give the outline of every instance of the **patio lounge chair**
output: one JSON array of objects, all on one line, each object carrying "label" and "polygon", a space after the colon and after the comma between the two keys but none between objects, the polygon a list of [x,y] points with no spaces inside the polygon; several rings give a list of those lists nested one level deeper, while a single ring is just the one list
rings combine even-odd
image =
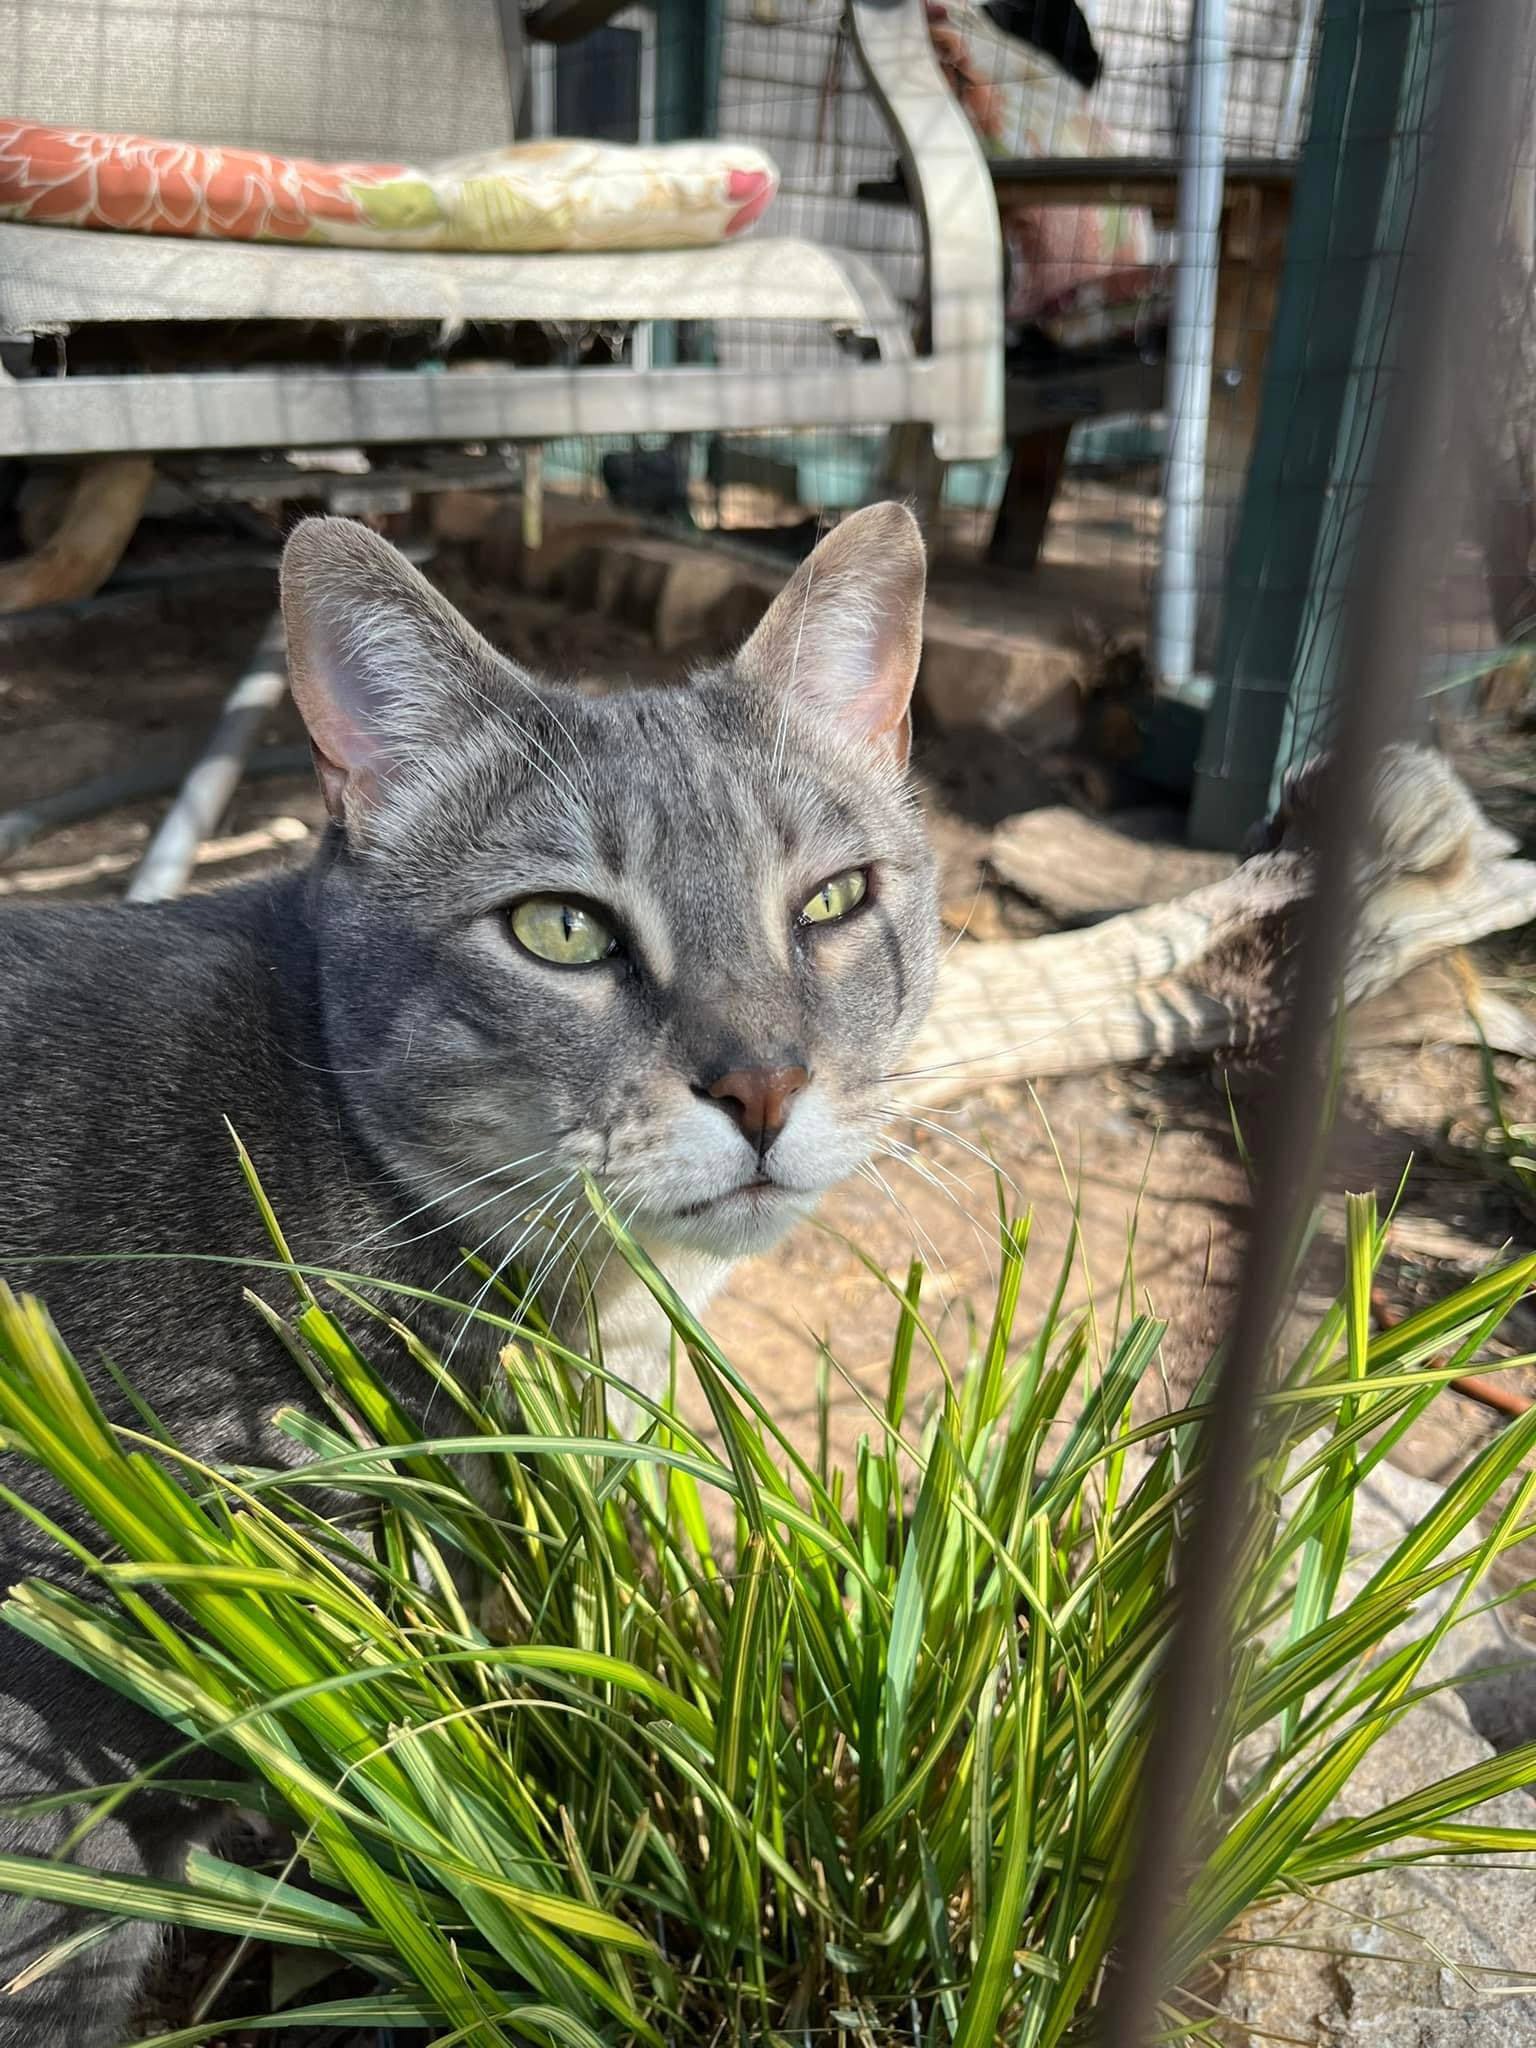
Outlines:
[{"label": "patio lounge chair", "polygon": [[[1002,443],[1001,250],[988,173],[963,115],[946,92],[925,31],[923,0],[847,0],[846,15],[867,79],[889,117],[925,229],[926,284],[922,347],[882,279],[858,255],[767,232],[715,247],[653,253],[441,254],[163,239],[20,224],[0,224],[0,456],[40,458],[550,439],[573,435],[920,423],[941,460],[990,458]],[[8,50],[8,115],[331,157],[418,161],[510,141],[526,75],[529,26],[561,29],[560,15],[591,21],[611,8],[547,4],[526,20],[514,0],[251,0],[189,0],[158,8],[96,0],[0,0],[0,39]],[[500,359],[426,369],[242,360],[239,337],[284,322],[291,332],[479,327],[521,321],[570,333],[654,321],[815,322],[848,342],[843,358],[814,369],[525,365]],[[102,367],[91,334],[155,337],[155,349]],[[219,352],[186,368],[175,344],[189,335],[213,336]]]}]

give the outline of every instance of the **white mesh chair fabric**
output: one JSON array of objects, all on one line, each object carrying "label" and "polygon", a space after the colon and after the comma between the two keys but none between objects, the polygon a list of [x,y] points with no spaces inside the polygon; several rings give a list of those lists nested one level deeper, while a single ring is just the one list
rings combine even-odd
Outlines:
[{"label": "white mesh chair fabric", "polygon": [[96,323],[261,320],[464,323],[527,320],[586,323],[673,319],[808,321],[868,331],[873,322],[901,329],[900,316],[875,277],[856,260],[802,241],[769,237],[681,251],[518,255],[426,254],[179,240],[0,224],[0,333],[16,336]]},{"label": "white mesh chair fabric", "polygon": [[0,0],[0,50],[5,53],[0,115],[201,142],[228,143],[317,158],[419,161],[510,142],[524,59],[517,0]]}]

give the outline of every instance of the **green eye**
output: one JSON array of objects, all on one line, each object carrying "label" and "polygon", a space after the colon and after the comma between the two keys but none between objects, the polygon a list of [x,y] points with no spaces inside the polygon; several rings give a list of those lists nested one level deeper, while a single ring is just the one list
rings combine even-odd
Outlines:
[{"label": "green eye", "polygon": [[844,918],[866,897],[868,885],[866,870],[854,868],[828,879],[802,908],[799,919],[803,923],[824,924]]},{"label": "green eye", "polygon": [[618,943],[613,931],[598,915],[583,906],[553,898],[530,898],[516,905],[509,916],[513,934],[526,951],[545,961],[562,966],[584,966],[598,962],[616,952]]}]

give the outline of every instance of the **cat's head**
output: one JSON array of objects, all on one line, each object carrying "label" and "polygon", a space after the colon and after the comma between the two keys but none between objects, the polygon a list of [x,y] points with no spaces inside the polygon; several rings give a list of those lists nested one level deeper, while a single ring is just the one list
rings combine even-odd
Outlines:
[{"label": "cat's head", "polygon": [[423,1202],[438,1200],[488,1257],[507,1256],[527,1216],[586,1223],[580,1172],[589,1171],[647,1242],[733,1256],[763,1247],[871,1153],[896,1065],[929,1004],[938,928],[932,860],[905,773],[909,705],[920,649],[925,557],[911,514],[889,503],[848,518],[806,560],[734,661],[671,686],[592,695],[537,681],[501,657],[383,540],[345,520],[309,521],[290,539],[282,574],[293,692],[308,725],[334,826],[317,892],[328,1060],[367,1134]]}]

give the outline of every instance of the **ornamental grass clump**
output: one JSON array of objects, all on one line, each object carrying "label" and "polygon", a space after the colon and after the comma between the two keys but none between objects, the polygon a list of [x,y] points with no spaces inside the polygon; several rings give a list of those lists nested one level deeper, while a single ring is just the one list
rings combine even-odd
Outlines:
[{"label": "ornamental grass clump", "polygon": [[[1206,1455],[1209,1379],[1182,1410],[1152,1416],[1162,1325],[1138,1315],[1101,1347],[1091,1320],[1068,1314],[1071,1250],[1039,1327],[1017,1327],[1029,1221],[1002,1219],[997,1296],[966,1357],[947,1360],[925,1315],[922,1267],[893,1284],[891,1367],[850,1470],[807,1455],[611,1216],[613,1241],[662,1301],[714,1418],[708,1439],[639,1394],[629,1438],[608,1431],[606,1372],[564,1349],[505,1293],[480,1311],[506,1341],[494,1383],[475,1392],[417,1343],[422,1400],[403,1406],[372,1367],[361,1331],[395,1342],[399,1307],[361,1279],[272,1262],[296,1293],[279,1325],[319,1394],[276,1417],[299,1459],[291,1469],[216,1471],[181,1453],[155,1419],[113,1430],[38,1302],[0,1296],[0,1426],[7,1447],[60,1480],[98,1533],[85,1552],[102,1597],[91,1605],[39,1580],[12,1590],[4,1619],[175,1726],[185,1741],[149,1775],[278,1823],[275,1853],[256,1868],[202,1851],[177,1883],[106,1877],[90,1868],[90,1826],[133,1788],[101,1787],[64,1861],[0,1860],[0,1887],[85,1908],[85,1931],[125,1914],[321,1954],[296,2007],[162,2033],[156,2048],[208,2040],[234,2026],[385,2029],[441,2045],[822,2042],[1040,2047],[1092,2038],[1170,1627],[1176,1543]],[[1425,1661],[1501,1555],[1533,1532],[1535,1410],[1492,1438],[1420,1526],[1364,1571],[1349,1567],[1356,1489],[1449,1380],[1466,1371],[1536,1275],[1536,1258],[1513,1261],[1381,1334],[1370,1331],[1369,1289],[1384,1237],[1370,1201],[1354,1199],[1341,1297],[1276,1381],[1267,1412],[1262,1525],[1234,1569],[1235,1654],[1192,1885],[1175,1927],[1174,1978],[1199,1985],[1257,1904],[1331,1884],[1385,1858],[1489,1859],[1536,1846],[1459,1817],[1536,1774],[1536,1744],[1349,1818],[1338,1801],[1375,1744],[1426,1688]],[[918,1410],[908,1390],[920,1348],[939,1362],[938,1393]],[[1168,2038],[1201,2032],[1199,2000],[1172,1999]]]}]

